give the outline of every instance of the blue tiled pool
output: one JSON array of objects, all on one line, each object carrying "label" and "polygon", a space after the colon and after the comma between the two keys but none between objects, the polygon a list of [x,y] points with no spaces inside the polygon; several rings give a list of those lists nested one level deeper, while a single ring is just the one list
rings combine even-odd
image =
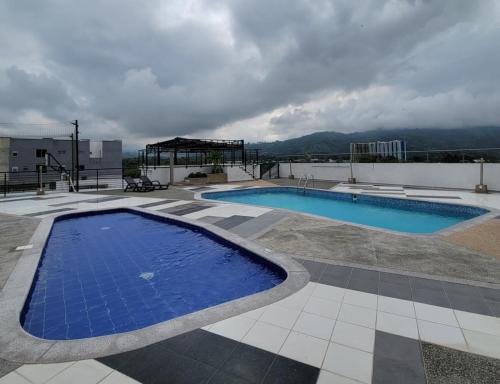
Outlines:
[{"label": "blue tiled pool", "polygon": [[280,268],[256,255],[235,246],[204,230],[176,221],[121,210],[104,213],[62,217],[55,222],[45,247],[27,300],[21,318],[22,327],[34,336],[57,340],[85,338],[131,331],[268,289],[280,284],[286,277],[286,273]]},{"label": "blue tiled pool", "polygon": [[270,187],[218,192],[206,192],[202,194],[202,198],[277,208],[284,208],[301,212],[313,214],[333,219],[403,232],[424,234],[432,233],[489,212],[481,208],[459,205],[362,195],[329,191],[288,187]]}]

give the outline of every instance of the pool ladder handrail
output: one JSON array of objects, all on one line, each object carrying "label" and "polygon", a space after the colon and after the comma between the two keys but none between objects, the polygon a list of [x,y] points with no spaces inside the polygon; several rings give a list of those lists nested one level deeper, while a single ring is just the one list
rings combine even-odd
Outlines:
[{"label": "pool ladder handrail", "polygon": [[304,175],[300,177],[297,186],[297,191],[300,187],[300,184],[302,180],[304,180],[304,184],[302,188],[303,188],[303,191],[304,195],[307,187],[307,184],[309,180],[309,176],[306,174],[304,174]]}]

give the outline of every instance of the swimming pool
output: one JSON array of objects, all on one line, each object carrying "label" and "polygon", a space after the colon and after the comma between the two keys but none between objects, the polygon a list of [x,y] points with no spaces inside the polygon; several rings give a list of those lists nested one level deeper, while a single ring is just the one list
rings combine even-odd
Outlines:
[{"label": "swimming pool", "polygon": [[175,220],[124,210],[108,211],[60,217],[55,221],[42,253],[30,291],[21,314],[21,325],[28,333],[41,338],[55,340],[68,340],[115,334],[135,330],[272,288],[286,280],[286,272],[280,267],[203,229]]},{"label": "swimming pool", "polygon": [[202,192],[202,198],[223,201],[286,209],[322,216],[333,219],[381,228],[402,232],[421,234],[429,234],[489,212],[485,209],[460,205],[381,197],[320,190],[289,187],[266,187],[220,192]]}]

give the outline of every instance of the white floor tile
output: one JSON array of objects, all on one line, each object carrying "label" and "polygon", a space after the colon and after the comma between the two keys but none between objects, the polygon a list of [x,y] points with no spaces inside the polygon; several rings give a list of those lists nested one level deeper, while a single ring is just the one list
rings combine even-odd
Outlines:
[{"label": "white floor tile", "polygon": [[213,324],[209,331],[216,334],[239,341],[247,334],[250,329],[254,324],[256,320],[249,318],[241,316],[236,316]]},{"label": "white floor tile", "polygon": [[267,306],[259,308],[242,314],[240,315],[242,316],[258,320],[267,308]]},{"label": "white floor tile", "polygon": [[318,284],[312,294],[313,297],[315,297],[327,300],[341,302],[343,299],[346,289],[322,284]]},{"label": "white floor tile", "polygon": [[362,307],[343,303],[338,318],[341,321],[363,326],[371,328],[375,328],[376,322],[376,310]]},{"label": "white floor tile", "polygon": [[304,308],[304,311],[310,313],[333,319],[337,318],[341,304],[337,302],[322,299],[314,297],[310,297],[309,300]]},{"label": "white floor tile", "polygon": [[279,353],[281,355],[319,368],[322,364],[329,342],[325,340],[292,331],[288,336]]},{"label": "white floor tile", "polygon": [[373,355],[369,353],[330,342],[322,368],[327,370],[333,373],[366,383],[370,383],[372,376]]},{"label": "white floor tile", "polygon": [[273,304],[267,307],[267,308],[260,318],[259,321],[265,322],[288,329],[291,329],[293,326],[301,311],[278,306],[278,305]]},{"label": "white floor tile", "polygon": [[71,366],[75,362],[70,362],[68,363],[42,364],[26,364],[18,368],[17,372],[32,382],[36,384],[43,383],[47,381],[58,374],[65,369]]},{"label": "white floor tile", "polygon": [[359,384],[359,381],[356,381],[343,376],[338,375],[322,369],[320,372],[318,379],[316,383],[317,384]]},{"label": "white floor tile", "polygon": [[382,331],[393,334],[414,339],[418,340],[419,336],[418,334],[417,323],[415,319],[407,317],[379,311],[377,314],[377,322],[376,329]]},{"label": "white floor tile", "polygon": [[335,324],[335,320],[317,315],[312,313],[302,312],[294,325],[293,330],[316,337],[327,340],[330,340],[331,335]]},{"label": "white floor tile", "polygon": [[304,294],[310,296],[311,296],[315,289],[318,284],[318,283],[313,282],[309,282],[306,286],[297,292],[297,293]]},{"label": "white floor tile", "polygon": [[363,327],[358,325],[337,321],[332,336],[331,341],[335,343],[340,344],[365,351],[366,352],[373,353],[375,337],[375,330],[370,328]]},{"label": "white floor tile", "polygon": [[309,299],[309,295],[301,293],[296,293],[286,298],[275,303],[276,305],[292,309],[301,311],[304,307]]},{"label": "white floor tile", "polygon": [[30,381],[29,381],[20,375],[15,371],[14,371],[0,378],[0,384],[31,384]]},{"label": "white floor tile", "polygon": [[98,384],[140,384],[139,382],[117,371],[114,371],[103,380]]},{"label": "white floor tile", "polygon": [[470,352],[488,356],[493,358],[500,359],[500,337],[492,335],[474,331],[467,330],[463,330],[464,335],[469,347]]},{"label": "white floor tile", "polygon": [[459,326],[452,309],[431,305],[414,302],[415,310],[417,319],[443,324],[455,327]]},{"label": "white floor tile", "polygon": [[412,301],[404,300],[382,296],[378,296],[378,310],[380,311],[408,317],[415,318],[414,306]]},{"label": "white floor tile", "polygon": [[462,350],[466,350],[467,346],[461,330],[458,328],[436,323],[421,320],[417,320],[419,332],[421,340]]},{"label": "white floor tile", "polygon": [[242,340],[242,342],[274,353],[278,352],[283,344],[289,333],[288,330],[263,322],[257,321],[247,334]]},{"label": "white floor tile", "polygon": [[500,336],[500,319],[495,317],[488,316],[467,312],[455,310],[455,314],[461,328],[493,335]]},{"label": "white floor tile", "polygon": [[358,291],[348,290],[347,288],[344,298],[344,302],[350,304],[364,307],[377,310],[377,295],[372,294]]},{"label": "white floor tile", "polygon": [[47,382],[50,384],[65,384],[69,383],[74,384],[93,384],[97,383],[112,372],[112,369],[94,360],[86,360],[77,362],[54,377]]}]

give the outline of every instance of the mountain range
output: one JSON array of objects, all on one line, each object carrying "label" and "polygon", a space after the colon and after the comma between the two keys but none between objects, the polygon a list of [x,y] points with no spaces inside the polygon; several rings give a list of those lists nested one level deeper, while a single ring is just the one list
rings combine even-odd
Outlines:
[{"label": "mountain range", "polygon": [[361,142],[403,140],[407,141],[407,150],[433,150],[500,147],[500,126],[493,127],[449,128],[451,129],[437,128],[395,129],[380,129],[361,132],[345,133],[330,131],[319,132],[287,140],[262,143],[264,142],[247,144],[247,148],[259,148],[263,154],[284,155],[309,153],[310,154],[320,154],[349,153],[351,142]]}]

